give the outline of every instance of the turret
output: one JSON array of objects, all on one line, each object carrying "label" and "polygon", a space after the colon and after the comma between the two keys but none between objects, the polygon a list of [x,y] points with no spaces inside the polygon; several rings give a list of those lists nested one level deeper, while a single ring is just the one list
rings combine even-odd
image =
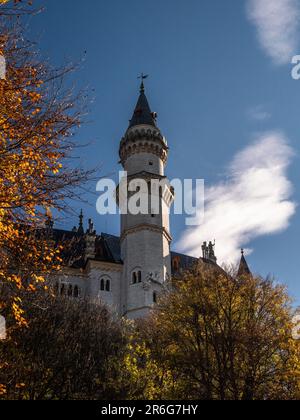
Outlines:
[{"label": "turret", "polygon": [[[147,213],[134,214],[129,211],[121,216],[121,253],[124,264],[124,270],[122,282],[123,291],[121,292],[123,313],[132,318],[143,316],[151,308],[166,280],[170,275],[171,271],[170,250],[171,237],[169,231],[169,212],[173,199],[173,192],[164,174],[165,167],[168,155],[168,145],[157,125],[157,114],[152,112],[145,94],[144,84],[142,79],[138,101],[126,132],[120,143],[120,162],[128,176],[128,184],[132,181],[138,184],[139,180],[145,181],[148,186],[146,193],[148,197],[148,209]],[[153,182],[160,183],[160,188],[154,191],[151,187]],[[158,203],[158,208],[152,209],[152,203]],[[128,199],[132,196],[128,193]]]}]

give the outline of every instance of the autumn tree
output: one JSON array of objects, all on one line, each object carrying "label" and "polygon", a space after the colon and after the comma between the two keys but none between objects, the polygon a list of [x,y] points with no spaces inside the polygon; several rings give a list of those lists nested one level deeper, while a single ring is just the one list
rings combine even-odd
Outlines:
[{"label": "autumn tree", "polygon": [[6,62],[6,71],[5,78],[0,79],[0,314],[14,318],[20,326],[26,323],[19,295],[22,290],[33,291],[50,271],[59,268],[60,260],[59,253],[41,232],[50,209],[64,209],[67,198],[74,197],[77,188],[90,174],[72,166],[69,159],[74,147],[73,135],[80,124],[83,110],[79,97],[65,88],[65,78],[74,66],[54,69],[40,59],[35,50],[35,45],[27,40],[18,15],[27,13],[26,2],[8,2],[0,1],[0,53]]},{"label": "autumn tree", "polygon": [[239,279],[220,270],[208,268],[199,263],[198,267],[182,274],[179,278],[174,279],[174,287],[163,295],[157,307],[150,318],[141,324],[142,342],[146,343],[149,356],[159,367],[160,371],[168,374],[168,381],[161,386],[161,382],[157,381],[157,389],[163,389],[162,398],[191,399],[251,400],[260,399],[295,399],[299,397],[299,343],[292,338],[292,312],[288,295],[283,287],[276,284],[271,280],[249,275]]}]

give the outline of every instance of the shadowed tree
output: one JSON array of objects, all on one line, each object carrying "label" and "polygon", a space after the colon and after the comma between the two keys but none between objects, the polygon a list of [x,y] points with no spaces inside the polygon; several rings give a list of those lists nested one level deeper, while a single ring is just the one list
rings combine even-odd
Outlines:
[{"label": "shadowed tree", "polygon": [[7,341],[0,342],[0,363],[6,362],[0,372],[0,383],[6,384],[6,392],[3,399],[26,399],[35,400],[40,399],[59,400],[82,399],[95,400],[127,398],[127,385],[123,384],[123,367],[125,354],[127,347],[127,329],[126,324],[114,315],[102,304],[64,297],[56,297],[42,291],[23,296],[23,304],[28,314],[27,322],[30,328],[15,329]]}]

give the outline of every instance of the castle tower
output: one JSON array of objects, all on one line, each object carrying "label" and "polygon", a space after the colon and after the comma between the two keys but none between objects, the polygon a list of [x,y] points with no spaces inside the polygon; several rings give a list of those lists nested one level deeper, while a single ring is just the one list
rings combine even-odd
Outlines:
[{"label": "castle tower", "polygon": [[[132,319],[145,316],[155,302],[164,284],[171,274],[171,267],[170,246],[171,240],[169,224],[169,212],[173,199],[173,191],[170,187],[164,172],[168,154],[168,147],[165,139],[156,124],[156,114],[152,112],[146,98],[142,76],[139,98],[127,131],[121,141],[119,153],[121,163],[128,176],[126,186],[134,185],[138,187],[136,191],[141,190],[140,184],[141,180],[148,186],[146,190],[147,200],[147,211],[133,212],[129,208],[127,214],[121,214],[121,255],[124,265],[121,287],[121,306],[122,314]],[[127,204],[134,193],[128,191]],[[155,182],[156,187],[152,188]]]}]

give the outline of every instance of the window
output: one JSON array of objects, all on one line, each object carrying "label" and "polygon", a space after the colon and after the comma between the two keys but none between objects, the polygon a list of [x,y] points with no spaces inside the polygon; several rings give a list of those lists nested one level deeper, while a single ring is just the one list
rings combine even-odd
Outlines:
[{"label": "window", "polygon": [[157,292],[154,291],[153,294],[153,303],[157,303]]},{"label": "window", "polygon": [[69,285],[68,289],[68,293],[67,293],[70,298],[73,294],[73,289],[72,285]]},{"label": "window", "polygon": [[149,163],[149,166],[153,166],[153,162],[151,160]]},{"label": "window", "polygon": [[132,284],[134,284],[141,283],[142,281],[142,272],[139,270],[132,272]]},{"label": "window", "polygon": [[79,289],[77,285],[74,287],[74,297],[77,298],[79,297]]},{"label": "window", "polygon": [[111,291],[111,280],[106,276],[100,280],[100,291],[109,292]]},{"label": "window", "polygon": [[106,285],[105,290],[108,292],[110,292],[110,280],[106,280]]},{"label": "window", "polygon": [[135,284],[137,283],[137,274],[138,273],[134,272],[132,274],[132,283]]},{"label": "window", "polygon": [[103,291],[105,290],[105,280],[103,279],[101,279],[100,284],[100,290]]},{"label": "window", "polygon": [[137,273],[138,279],[138,283],[141,283],[142,281],[142,275],[141,271],[138,271],[138,275]]}]

